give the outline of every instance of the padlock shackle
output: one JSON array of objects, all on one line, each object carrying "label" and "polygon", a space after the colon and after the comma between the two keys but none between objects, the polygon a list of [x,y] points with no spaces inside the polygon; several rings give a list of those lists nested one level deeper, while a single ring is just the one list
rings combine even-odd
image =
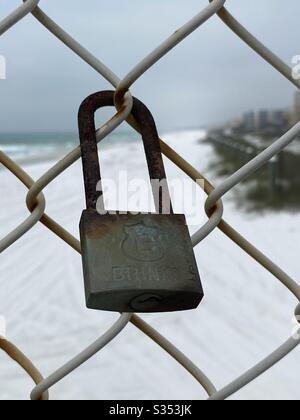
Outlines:
[{"label": "padlock shackle", "polygon": [[[84,100],[80,107],[78,117],[84,178],[87,209],[96,209],[97,201],[102,194],[102,192],[97,191],[97,186],[101,178],[95,123],[95,112],[102,107],[114,106],[114,91],[105,91],[93,94]],[[137,99],[133,97],[133,103],[132,114],[140,128],[144,146],[148,167],[149,174],[151,180],[166,181],[166,175],[160,147],[160,141],[155,123],[151,113],[145,105]],[[164,189],[160,188],[158,201],[155,196],[156,188],[152,182],[156,211],[161,214],[164,209],[170,209],[171,214],[173,212],[169,190],[166,182],[164,182]]]}]

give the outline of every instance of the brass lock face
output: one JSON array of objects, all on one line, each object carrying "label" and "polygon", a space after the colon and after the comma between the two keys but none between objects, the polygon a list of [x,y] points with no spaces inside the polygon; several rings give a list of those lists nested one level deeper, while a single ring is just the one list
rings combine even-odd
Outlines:
[{"label": "brass lock face", "polygon": [[[122,213],[100,215],[96,210],[96,205],[100,195],[96,187],[101,178],[98,155],[94,117],[95,111],[101,107],[114,105],[114,92],[109,91],[95,94],[87,98],[81,106],[79,113],[79,125],[87,206],[87,210],[83,212],[80,225],[84,278],[87,307],[91,309],[131,313],[166,312],[194,309],[199,305],[203,297],[203,292],[185,216],[173,214],[170,196],[159,195],[156,205],[157,214],[126,214]],[[135,99],[132,114],[140,126],[151,180],[165,181],[166,177],[160,147],[159,139],[154,121],[150,112],[139,100]],[[159,214],[167,203],[171,209],[171,214]]]}]

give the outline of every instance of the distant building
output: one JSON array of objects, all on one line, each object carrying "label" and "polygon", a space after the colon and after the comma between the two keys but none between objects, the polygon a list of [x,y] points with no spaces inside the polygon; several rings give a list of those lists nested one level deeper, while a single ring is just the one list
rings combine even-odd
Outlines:
[{"label": "distant building", "polygon": [[229,122],[228,122],[224,128],[230,130],[234,133],[242,133],[244,134],[255,133],[268,136],[277,136],[281,135],[288,130],[291,126],[300,121],[300,91],[296,91],[294,98],[294,106],[288,109],[262,109],[257,111],[253,110],[244,113],[242,117]]},{"label": "distant building", "polygon": [[251,111],[244,114],[240,126],[240,131],[248,133],[255,132],[276,133],[274,134],[280,133],[279,134],[287,128],[288,128],[290,119],[289,112],[285,110],[262,110],[258,111]]},{"label": "distant building", "polygon": [[269,122],[270,112],[267,110],[262,110],[258,112],[257,112],[255,121],[256,119],[255,125],[257,130],[263,130],[268,126],[270,121]]},{"label": "distant building", "polygon": [[294,116],[294,123],[295,123],[300,121],[300,91],[298,91],[295,93],[294,100],[294,108],[293,112]]},{"label": "distant building", "polygon": [[270,111],[269,116],[269,123],[274,126],[277,127],[283,127],[287,126],[289,118],[288,112],[287,111],[279,110],[273,110],[275,111]]},{"label": "distant building", "polygon": [[295,114],[294,115],[294,110],[291,110],[288,114],[288,127],[291,128],[294,124],[295,126],[296,121]]},{"label": "distant building", "polygon": [[252,131],[256,128],[255,119],[255,113],[254,111],[250,111],[250,112],[245,113],[243,117],[243,128],[247,131]]}]

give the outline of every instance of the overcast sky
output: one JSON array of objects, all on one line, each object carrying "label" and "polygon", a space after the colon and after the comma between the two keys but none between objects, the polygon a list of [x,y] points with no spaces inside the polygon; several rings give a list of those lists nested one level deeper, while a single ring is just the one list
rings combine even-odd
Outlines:
[{"label": "overcast sky", "polygon": [[[196,127],[225,121],[250,109],[284,107],[291,106],[294,87],[246,46],[215,16],[150,70],[134,85],[132,92],[149,106],[155,117],[158,125],[162,129]],[[28,16],[0,38],[0,54],[7,58],[7,80],[0,82],[0,131],[77,131],[77,111],[82,100],[92,92],[110,88],[107,82],[73,53],[58,41],[32,17]],[[141,59],[176,29],[207,5],[207,0],[40,0],[40,6],[72,35],[122,77]],[[227,8],[262,41],[289,64],[294,55],[300,54],[299,0],[228,0]],[[22,0],[0,0],[0,17],[4,16],[12,9],[20,4]]]}]

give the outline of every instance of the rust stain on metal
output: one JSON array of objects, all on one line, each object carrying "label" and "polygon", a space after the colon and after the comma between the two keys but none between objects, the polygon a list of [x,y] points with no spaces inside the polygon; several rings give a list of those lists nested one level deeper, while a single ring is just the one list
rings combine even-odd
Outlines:
[{"label": "rust stain on metal", "polygon": [[88,239],[95,240],[102,239],[109,235],[113,235],[119,228],[118,219],[117,215],[108,214],[104,216],[99,217],[99,215],[96,211],[86,210],[86,216],[84,220],[84,224],[82,226],[84,229],[85,234]]},{"label": "rust stain on metal", "polygon": [[[97,189],[97,185],[101,179],[96,136],[96,130],[94,118],[95,112],[100,108],[108,106],[114,106],[115,101],[117,102],[122,93],[118,92],[117,95],[112,91],[104,91],[89,96],[82,104],[79,111],[78,119],[82,154],[82,158],[85,186],[87,209],[96,209],[97,201],[101,194]],[[143,140],[150,178],[154,180],[162,181],[166,180],[166,175],[163,162],[160,145],[160,141],[154,120],[150,112],[144,104],[135,98],[133,98],[133,105],[132,114],[140,128]],[[168,190],[165,190],[165,198],[160,190],[159,201],[156,205],[157,212],[161,213],[171,202]],[[117,114],[114,118],[119,117],[126,109],[126,105],[123,103]],[[172,214],[172,205],[170,208]]]}]

